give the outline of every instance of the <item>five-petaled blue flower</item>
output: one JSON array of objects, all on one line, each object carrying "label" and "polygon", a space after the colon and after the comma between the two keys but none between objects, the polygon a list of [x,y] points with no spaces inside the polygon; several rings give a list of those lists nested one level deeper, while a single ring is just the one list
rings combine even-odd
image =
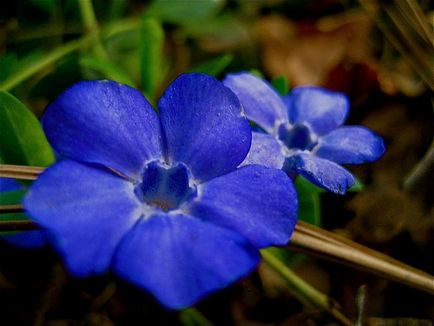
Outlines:
[{"label": "five-petaled blue flower", "polygon": [[335,193],[344,194],[348,188],[354,184],[355,180],[351,173],[338,164],[357,164],[376,160],[384,153],[385,149],[382,138],[363,126],[342,126],[347,116],[349,108],[349,102],[346,96],[341,93],[330,91],[320,87],[308,86],[294,88],[288,95],[282,97],[277,94],[268,83],[249,73],[229,74],[224,81],[224,85],[230,88],[238,96],[247,117],[261,127],[267,133],[253,132],[252,146],[244,164],[260,164],[282,169],[292,176],[301,175],[313,183]]},{"label": "five-petaled blue flower", "polygon": [[237,168],[247,155],[251,142],[251,130],[235,94],[214,78],[201,74],[185,74],[177,78],[168,88],[158,102],[159,117],[141,93],[130,87],[109,81],[83,81],[72,86],[47,108],[42,120],[43,127],[52,146],[66,159],[48,168],[31,187],[24,201],[25,208],[33,219],[53,234],[56,246],[72,274],[81,277],[102,273],[110,267],[120,276],[149,291],[165,305],[171,308],[182,308],[195,302],[205,295],[225,286],[250,272],[259,261],[259,248],[287,243],[296,223],[296,194],[291,181],[283,171],[258,165],[249,165]]}]

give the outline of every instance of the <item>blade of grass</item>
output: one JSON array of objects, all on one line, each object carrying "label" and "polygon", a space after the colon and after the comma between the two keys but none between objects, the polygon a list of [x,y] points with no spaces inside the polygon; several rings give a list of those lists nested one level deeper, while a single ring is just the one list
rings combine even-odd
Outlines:
[{"label": "blade of grass", "polygon": [[395,1],[396,5],[400,13],[405,19],[407,22],[417,34],[421,39],[428,43],[432,42],[429,37],[429,33],[427,33],[428,29],[426,27],[426,22],[424,22],[416,15],[407,1]]},{"label": "blade of grass", "polygon": [[272,252],[265,249],[260,252],[264,261],[286,280],[294,296],[303,303],[309,302],[315,306],[326,311],[342,324],[345,325],[353,325],[353,323],[338,310],[337,305],[334,300],[317,290],[301,278],[284,264],[280,259],[275,256]]},{"label": "blade of grass", "polygon": [[393,7],[388,6],[384,6],[384,9],[394,24],[397,28],[410,51],[421,66],[429,71],[432,69],[432,64],[430,59],[428,55],[420,45],[416,42],[414,37],[411,32],[408,28],[404,23],[402,17],[397,10]]},{"label": "blade of grass", "polygon": [[365,0],[358,0],[362,6],[368,13],[372,18],[377,26],[384,35],[388,42],[397,50],[425,83],[426,85],[432,89],[434,89],[434,83],[432,79],[431,69],[427,71],[427,70],[420,66],[417,60],[416,61],[403,45],[400,39],[390,31],[387,25],[379,18],[375,8],[373,8],[371,3]]},{"label": "blade of grass", "polygon": [[[433,32],[432,27],[430,30],[430,26],[427,21],[421,8],[417,2],[413,0],[409,0],[405,1],[401,2],[406,4],[407,4],[414,16],[420,27],[425,35],[425,37],[429,43],[432,43],[433,39]],[[395,1],[399,4],[401,1]]]},{"label": "blade of grass", "polygon": [[[92,45],[93,35],[85,35],[80,38],[65,44],[53,50],[42,58],[41,60],[24,70],[18,71],[17,73],[10,76],[2,83],[0,83],[0,90],[9,90],[15,87],[23,81],[29,78],[43,69],[58,61],[67,55],[78,50],[86,47]],[[135,18],[128,18],[109,25],[101,30],[101,38],[108,38],[139,28],[139,21]]]},{"label": "blade of grass", "polygon": [[102,59],[108,60],[108,55],[104,48],[100,38],[99,31],[99,27],[96,18],[92,2],[92,0],[79,0],[78,3],[83,22],[88,34],[92,36],[93,40],[93,50],[96,56]]}]

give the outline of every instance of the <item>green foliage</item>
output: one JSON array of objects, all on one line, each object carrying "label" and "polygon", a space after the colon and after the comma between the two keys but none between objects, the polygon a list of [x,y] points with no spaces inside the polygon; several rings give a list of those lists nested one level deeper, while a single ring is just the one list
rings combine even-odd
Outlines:
[{"label": "green foliage", "polygon": [[298,177],[295,182],[295,186],[297,190],[298,196],[299,206],[298,215],[299,219],[306,222],[316,226],[321,226],[321,210],[320,195],[324,190],[314,185],[302,177]]},{"label": "green foliage", "polygon": [[164,31],[160,21],[148,15],[144,15],[141,23],[140,32],[140,49],[139,47],[140,62],[141,78],[143,90],[145,94],[152,98],[154,95],[163,78],[163,61],[164,39]]},{"label": "green foliage", "polygon": [[289,90],[289,84],[287,78],[284,76],[278,76],[271,81],[272,85],[277,91],[282,96],[287,94]]},{"label": "green foliage", "polygon": [[149,12],[155,16],[166,22],[183,25],[196,24],[201,21],[205,20],[216,14],[223,6],[225,2],[224,0],[199,0],[195,1],[175,0],[155,0],[151,6]]},{"label": "green foliage", "polygon": [[221,74],[229,65],[233,60],[234,58],[235,57],[231,54],[225,54],[209,60],[191,68],[189,72],[199,72],[208,74],[213,76],[217,76]]},{"label": "green foliage", "polygon": [[48,12],[52,12],[54,9],[56,4],[56,0],[30,0],[30,3],[42,10]]},{"label": "green foliage", "polygon": [[110,61],[102,58],[100,58],[94,55],[87,55],[81,57],[79,62],[81,66],[92,69],[100,73],[105,77],[123,84],[126,84],[135,87],[135,83],[123,69],[119,66],[114,64]]},{"label": "green foliage", "polygon": [[[13,190],[15,191],[0,192],[0,205],[19,204],[24,196],[25,192],[24,190]],[[9,213],[7,214],[0,214],[0,221],[22,220],[26,220],[28,219],[24,213]],[[0,235],[9,234],[13,234],[10,232],[0,232]]]},{"label": "green foliage", "polygon": [[38,120],[19,100],[9,93],[5,91],[0,91],[0,128],[1,132],[0,143],[0,160],[5,163],[10,164],[19,164],[37,166],[47,166],[54,162],[54,154],[45,136]]}]

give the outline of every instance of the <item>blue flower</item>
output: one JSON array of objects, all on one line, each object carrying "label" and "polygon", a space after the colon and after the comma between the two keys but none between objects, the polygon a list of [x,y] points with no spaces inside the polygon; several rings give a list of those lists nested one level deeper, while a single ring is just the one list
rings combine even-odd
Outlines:
[{"label": "blue flower", "polygon": [[292,176],[301,175],[313,183],[334,193],[343,194],[354,184],[355,180],[351,173],[339,164],[357,164],[376,160],[383,155],[385,148],[382,138],[365,127],[359,126],[342,126],[347,116],[349,108],[349,102],[346,96],[341,93],[330,91],[320,87],[307,86],[294,88],[288,95],[282,97],[277,94],[268,83],[249,73],[230,74],[226,77],[223,83],[237,95],[244,109],[246,116],[262,128],[266,133],[254,132],[252,138],[252,146],[244,164],[260,164],[282,169]]},{"label": "blue flower", "polygon": [[[14,232],[8,232],[0,235],[0,239],[21,248],[30,249],[35,249],[43,247],[47,242],[47,237],[45,232],[41,230],[34,230],[36,231]],[[20,202],[22,195],[26,187],[13,179],[5,178],[0,178],[0,198],[1,204],[15,204]],[[21,213],[12,213],[14,219],[20,218],[25,219],[26,217]],[[11,214],[2,214],[1,218],[9,219]]]},{"label": "blue flower", "polygon": [[251,130],[237,97],[218,80],[203,74],[185,74],[177,78],[168,88],[158,102],[159,117],[138,90],[110,81],[83,81],[72,86],[47,108],[42,121],[43,127],[53,148],[67,159],[48,168],[32,186],[24,202],[25,208],[36,222],[48,229],[55,236],[55,244],[70,272],[75,276],[84,277],[105,272],[110,267],[123,278],[149,291],[167,307],[180,308],[190,305],[209,293],[226,286],[254,269],[259,259],[258,249],[268,246],[286,244],[296,224],[296,194],[291,181],[281,170],[255,165],[248,165],[237,168],[247,155],[251,142]]}]

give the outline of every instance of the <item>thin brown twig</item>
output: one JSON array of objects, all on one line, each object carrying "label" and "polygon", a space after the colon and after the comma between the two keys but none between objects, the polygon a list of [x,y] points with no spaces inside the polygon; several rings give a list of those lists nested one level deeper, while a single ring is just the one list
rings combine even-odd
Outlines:
[{"label": "thin brown twig", "polygon": [[[320,228],[315,227],[299,220],[290,241],[289,248],[301,252],[316,256],[367,271],[394,281],[434,294],[434,278],[429,274],[412,267],[381,253],[356,243],[350,240]],[[4,231],[27,230],[36,228],[36,224],[30,221],[0,221],[0,231]],[[24,174],[27,173],[35,178],[44,169],[39,167],[33,167],[4,165],[0,165],[0,177],[4,171]],[[13,209],[18,210],[18,205]]]},{"label": "thin brown twig", "polygon": [[[381,253],[361,245],[328,231],[313,226],[303,222],[299,221],[293,234],[290,243],[288,247],[292,250],[332,261],[372,273],[403,284],[434,294],[434,278],[429,274],[412,267]],[[36,224],[30,221],[0,221],[0,231],[6,231],[29,230],[37,228]]]},{"label": "thin brown twig", "polygon": [[38,227],[34,222],[27,220],[15,220],[11,221],[0,221],[0,232],[18,231],[22,231],[33,230],[37,229]]},{"label": "thin brown twig", "polygon": [[[420,28],[424,31],[425,36],[430,43],[432,43],[433,31],[430,27],[430,26],[427,22],[423,12],[421,8],[417,2],[413,0],[408,0],[404,2],[407,3],[416,20],[419,24]],[[401,1],[395,1],[398,3]]]},{"label": "thin brown twig", "polygon": [[[307,227],[306,223],[299,222],[294,233],[291,238],[290,247],[295,250],[300,249],[305,253],[318,255],[322,258],[341,263],[367,271],[386,278],[418,289],[429,293],[434,294],[434,278],[429,274],[407,265],[388,256],[348,240],[344,240],[340,237],[330,232],[312,226],[308,226],[310,229],[308,233],[304,232],[303,227]],[[313,236],[311,232],[316,230],[320,236]]]},{"label": "thin brown twig", "polygon": [[407,49],[403,45],[400,39],[390,31],[386,24],[379,18],[376,10],[371,3],[365,0],[358,0],[362,6],[368,13],[376,24],[387,40],[402,56],[406,61],[426,84],[426,85],[432,89],[434,89],[434,84],[432,74],[428,71],[420,66],[418,61],[414,59]]},{"label": "thin brown twig", "polygon": [[[398,9],[407,22],[417,34],[423,40],[428,43],[432,43],[429,33],[429,24],[427,29],[427,22],[424,22],[411,8],[410,1],[395,1]],[[422,16],[423,18],[423,11]]]},{"label": "thin brown twig", "polygon": [[19,213],[23,211],[23,209],[22,205],[18,204],[12,204],[8,205],[1,205],[0,208],[0,214],[17,213]]},{"label": "thin brown twig", "polygon": [[421,47],[415,39],[413,34],[411,34],[411,30],[401,22],[403,20],[398,11],[395,7],[384,6],[384,9],[396,27],[405,43],[419,64],[429,71],[433,67],[429,55],[425,52],[426,50]]}]

